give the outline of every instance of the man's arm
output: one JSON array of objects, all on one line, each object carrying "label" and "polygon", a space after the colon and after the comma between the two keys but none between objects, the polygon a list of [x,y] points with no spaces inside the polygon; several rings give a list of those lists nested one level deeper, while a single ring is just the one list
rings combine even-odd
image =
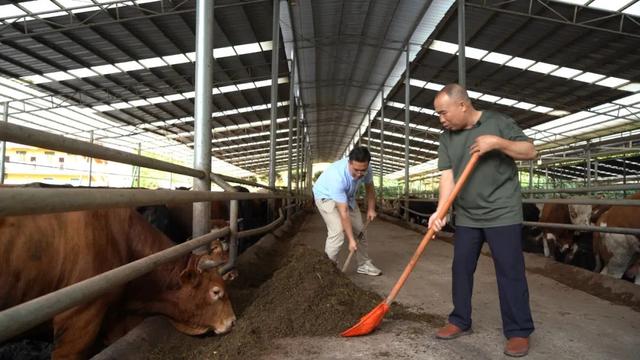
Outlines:
[{"label": "man's arm", "polygon": [[442,227],[446,224],[446,219],[436,221],[436,214],[444,205],[444,204],[452,192],[454,187],[454,178],[452,169],[446,169],[448,170],[443,170],[440,178],[439,191],[439,197],[438,204],[436,212],[430,216],[428,226],[430,227],[434,224],[436,231],[440,231]]},{"label": "man's arm", "polygon": [[470,149],[471,153],[477,152],[481,155],[492,150],[499,150],[515,160],[531,160],[537,158],[537,152],[533,144],[528,141],[512,141],[493,135],[484,135],[477,137]]},{"label": "man's arm", "polygon": [[366,197],[367,201],[367,219],[368,221],[372,221],[377,215],[375,208],[376,203],[375,192],[374,184],[373,183],[372,183],[365,184]]},{"label": "man's arm", "polygon": [[349,215],[349,211],[348,204],[344,203],[336,202],[336,205],[338,209],[340,216],[341,223],[344,231],[349,242],[349,251],[357,251],[357,244],[353,233],[351,220]]}]

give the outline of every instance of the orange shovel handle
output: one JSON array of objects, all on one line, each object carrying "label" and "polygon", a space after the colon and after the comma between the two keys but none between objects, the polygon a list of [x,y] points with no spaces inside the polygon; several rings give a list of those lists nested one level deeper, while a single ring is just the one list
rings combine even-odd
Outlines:
[{"label": "orange shovel handle", "polygon": [[[386,304],[390,305],[393,301],[406,281],[408,277],[414,268],[429,241],[434,237],[436,231],[432,225],[428,230],[405,269],[388,296],[385,301]],[[459,192],[464,185],[475,166],[479,158],[477,151],[471,157],[445,203],[436,213],[436,218],[440,220],[444,219],[445,216]]]}]

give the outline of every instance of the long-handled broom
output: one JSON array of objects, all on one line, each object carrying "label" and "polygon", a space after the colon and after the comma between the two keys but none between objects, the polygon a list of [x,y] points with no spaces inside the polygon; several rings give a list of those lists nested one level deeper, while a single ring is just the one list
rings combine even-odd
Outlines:
[{"label": "long-handled broom", "polygon": [[[357,324],[341,333],[342,336],[347,337],[366,335],[376,329],[389,309],[391,304],[397,295],[411,273],[429,241],[435,236],[435,228],[432,225],[428,230],[402,274],[385,300],[364,316],[360,320]],[[464,185],[475,166],[479,158],[478,153],[473,153],[450,195],[443,206],[439,210],[436,214],[437,219],[443,219],[448,211],[458,193]]]}]

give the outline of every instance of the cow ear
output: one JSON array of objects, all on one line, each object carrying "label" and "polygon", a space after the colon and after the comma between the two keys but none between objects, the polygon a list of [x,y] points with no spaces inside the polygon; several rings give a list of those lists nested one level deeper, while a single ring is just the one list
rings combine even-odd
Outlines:
[{"label": "cow ear", "polygon": [[180,273],[180,283],[183,285],[187,284],[196,285],[199,279],[198,268],[197,264],[198,264],[199,257],[193,255],[189,257],[189,261],[187,261],[187,265],[184,270]]},{"label": "cow ear", "polygon": [[222,254],[223,250],[222,248],[222,244],[219,240],[215,240],[210,243],[210,253],[213,254],[218,254],[216,255]]},{"label": "cow ear", "polygon": [[197,271],[190,267],[188,267],[180,273],[180,281],[182,285],[186,285],[188,284],[194,286],[199,282],[200,277]]}]

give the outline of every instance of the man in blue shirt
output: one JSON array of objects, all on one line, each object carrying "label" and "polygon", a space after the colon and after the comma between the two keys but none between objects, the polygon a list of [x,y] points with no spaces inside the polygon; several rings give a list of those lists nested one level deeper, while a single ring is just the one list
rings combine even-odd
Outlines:
[{"label": "man in blue shirt", "polygon": [[371,155],[366,147],[356,147],[349,153],[349,157],[332,163],[320,176],[313,187],[313,191],[316,205],[327,226],[328,233],[325,245],[325,252],[332,261],[337,262],[337,256],[344,241],[345,233],[349,243],[349,251],[356,251],[358,264],[357,273],[376,276],[381,274],[381,270],[373,265],[368,255],[366,237],[361,235],[356,242],[356,235],[361,233],[363,226],[361,214],[355,199],[355,195],[360,184],[364,182],[366,191],[367,209],[367,220],[371,222],[377,215],[375,208],[375,193],[372,172],[369,166]]}]

